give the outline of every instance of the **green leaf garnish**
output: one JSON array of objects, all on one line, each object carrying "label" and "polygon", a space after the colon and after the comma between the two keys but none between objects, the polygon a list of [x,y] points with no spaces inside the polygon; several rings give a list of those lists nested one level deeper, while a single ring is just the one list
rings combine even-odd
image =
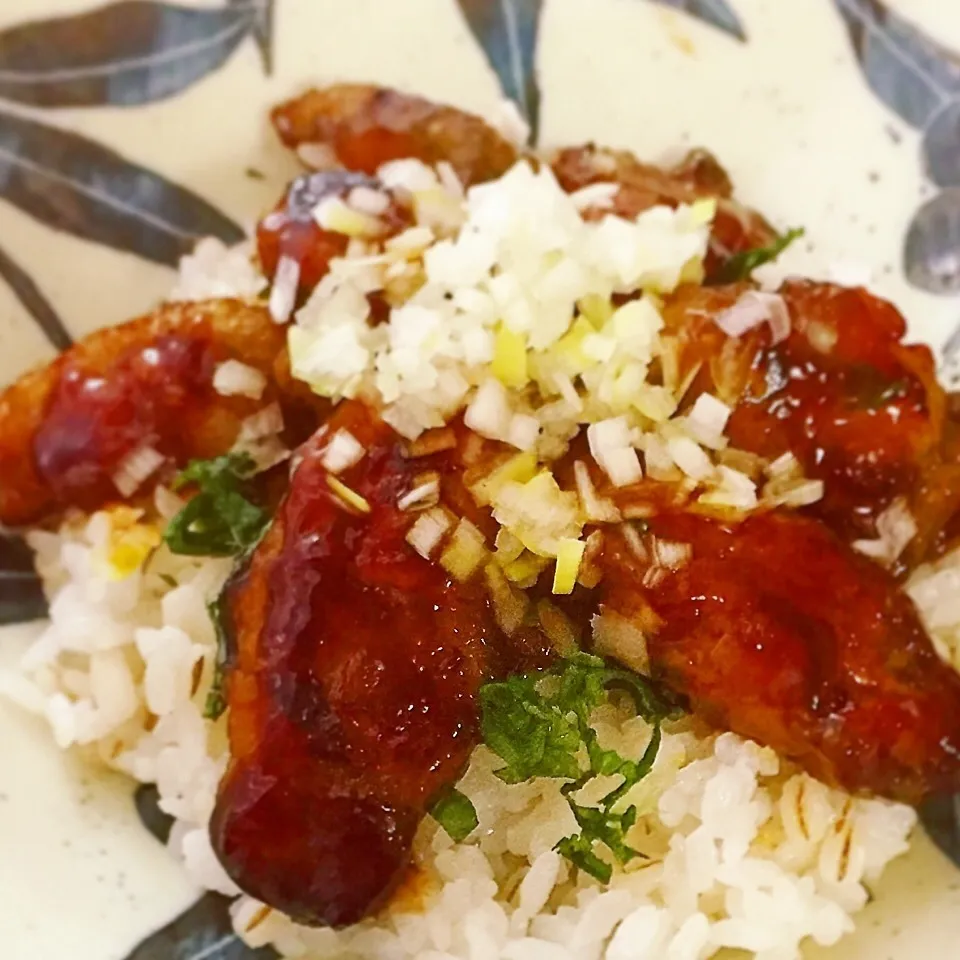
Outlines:
[{"label": "green leaf garnish", "polygon": [[806,231],[802,228],[792,228],[779,237],[769,246],[751,249],[731,256],[720,268],[714,281],[718,283],[730,283],[750,279],[754,270],[777,259],[794,241],[803,236]]},{"label": "green leaf garnish", "polygon": [[476,810],[468,797],[456,789],[450,789],[436,802],[431,811],[431,815],[455,842],[461,842],[478,826],[478,819]]},{"label": "green leaf garnish", "polygon": [[[481,725],[484,741],[506,763],[495,774],[509,784],[540,777],[562,778],[569,781],[562,789],[581,831],[560,841],[556,848],[564,857],[602,882],[608,882],[613,868],[594,851],[594,844],[603,844],[621,865],[641,855],[624,840],[637,818],[636,807],[616,808],[621,800],[652,769],[661,741],[660,721],[674,713],[674,706],[658,694],[647,680],[629,671],[608,665],[600,658],[581,654],[551,670],[534,674],[513,676],[502,682],[485,684],[480,691]],[[654,726],[643,756],[636,760],[621,756],[617,751],[602,748],[590,721],[594,710],[607,701],[614,688],[628,693],[638,714]],[[595,806],[580,805],[574,796],[596,776],[618,776],[622,781]]]},{"label": "green leaf garnish", "polygon": [[193,460],[178,476],[173,484],[173,489],[195,484],[200,490],[170,522],[163,536],[171,552],[194,556],[236,556],[245,552],[258,541],[268,522],[268,514],[246,497],[243,481],[255,472],[255,463],[247,453],[226,455],[209,460]]}]

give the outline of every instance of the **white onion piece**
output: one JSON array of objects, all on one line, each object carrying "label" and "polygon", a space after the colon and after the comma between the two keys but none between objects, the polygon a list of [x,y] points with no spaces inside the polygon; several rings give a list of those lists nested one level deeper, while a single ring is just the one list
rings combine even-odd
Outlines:
[{"label": "white onion piece", "polygon": [[344,429],[339,429],[332,437],[322,455],[321,463],[331,473],[338,474],[360,462],[366,453],[365,449],[350,432]]},{"label": "white onion piece", "polygon": [[710,394],[702,394],[697,399],[687,418],[689,430],[699,442],[711,447],[716,447],[722,444],[722,436],[732,411],[730,407]]},{"label": "white onion piece", "polygon": [[397,507],[402,511],[424,509],[436,505],[439,499],[440,491],[440,478],[435,474],[428,479],[423,480],[407,493],[398,498]]},{"label": "white onion piece", "polygon": [[650,668],[646,639],[643,630],[636,624],[616,613],[605,608],[601,608],[601,613],[592,617],[591,622],[594,644],[594,652],[602,656],[611,658],[642,675],[648,675]]},{"label": "white onion piece", "polygon": [[471,430],[489,439],[500,440],[508,435],[512,418],[509,399],[506,389],[498,380],[491,378],[482,384],[464,414],[464,423]]},{"label": "white onion piece", "polygon": [[257,400],[261,398],[267,384],[266,377],[257,369],[239,361],[231,359],[219,364],[214,373],[213,380],[213,386],[217,393],[223,396],[245,396]]},{"label": "white onion piece", "polygon": [[774,346],[788,337],[791,329],[791,320],[789,311],[783,298],[777,294],[751,290],[745,293],[730,307],[723,311],[714,318],[715,323],[729,336],[737,338],[765,323],[769,324]]},{"label": "white onion piece", "polygon": [[588,209],[611,209],[620,189],[620,184],[608,182],[599,182],[587,186],[573,192],[570,197],[579,212]]},{"label": "white onion piece", "polygon": [[429,559],[431,555],[452,525],[452,519],[446,511],[438,507],[430,510],[420,515],[406,535],[406,542],[411,545],[416,552],[425,559]]},{"label": "white onion piece", "polygon": [[281,256],[274,278],[269,300],[269,311],[271,316],[276,323],[285,323],[289,320],[294,308],[300,279],[300,265],[298,261],[286,256]]},{"label": "white onion piece", "polygon": [[886,565],[892,565],[917,533],[917,526],[904,498],[898,498],[878,517],[876,523],[878,538],[873,540],[857,540],[853,545],[858,551]]},{"label": "white onion piece", "polygon": [[642,470],[637,452],[633,447],[630,427],[626,417],[616,417],[592,424],[588,427],[587,435],[590,452],[594,459],[616,487],[624,487],[642,480]]},{"label": "white onion piece", "polygon": [[112,477],[113,482],[120,495],[126,498],[133,495],[143,484],[165,461],[165,457],[153,447],[145,445],[139,447],[123,458]]},{"label": "white onion piece", "polygon": [[281,433],[285,429],[281,407],[276,403],[272,403],[244,420],[241,424],[238,438],[240,442],[263,439],[263,438]]}]

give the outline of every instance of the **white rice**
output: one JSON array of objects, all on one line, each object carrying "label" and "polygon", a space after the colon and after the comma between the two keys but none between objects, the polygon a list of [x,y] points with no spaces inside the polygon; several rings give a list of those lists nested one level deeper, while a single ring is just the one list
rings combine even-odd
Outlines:
[{"label": "white rice", "polygon": [[[421,881],[385,915],[343,931],[303,928],[243,895],[232,907],[237,929],[251,945],[273,944],[285,957],[476,960],[655,960],[703,960],[726,946],[744,949],[765,960],[795,959],[805,938],[829,946],[853,928],[852,916],[867,903],[868,889],[891,859],[905,852],[917,817],[911,808],[881,800],[856,799],[823,785],[763,748],[728,733],[711,735],[687,719],[668,725],[653,772],[628,795],[641,814],[627,840],[647,858],[636,859],[605,888],[572,868],[551,849],[575,827],[557,780],[506,785],[492,774],[501,762],[484,747],[477,748],[460,786],[478,809],[479,828],[458,846],[429,818],[418,833],[415,853]],[[79,746],[140,781],[158,784],[161,808],[177,819],[169,844],[198,885],[232,895],[239,893],[213,856],[206,830],[227,755],[224,718],[213,723],[202,716],[217,646],[205,604],[217,595],[230,563],[178,557],[159,547],[140,571],[111,580],[111,514],[67,522],[59,534],[37,533],[29,537],[51,596],[51,624],[26,657],[30,685],[18,678],[20,700],[43,706],[61,747]],[[913,580],[911,590],[942,644],[958,650],[960,608],[948,613],[942,585],[960,575],[960,556]],[[640,756],[651,731],[643,720],[608,705],[594,717],[602,742],[625,755]]]}]

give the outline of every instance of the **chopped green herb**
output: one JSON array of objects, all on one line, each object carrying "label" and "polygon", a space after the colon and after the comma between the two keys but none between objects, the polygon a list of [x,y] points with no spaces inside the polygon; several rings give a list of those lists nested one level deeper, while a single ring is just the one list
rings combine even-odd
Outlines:
[{"label": "chopped green herb", "polygon": [[805,232],[803,228],[795,228],[789,230],[767,247],[756,248],[736,254],[728,259],[721,267],[716,277],[716,283],[729,283],[750,279],[754,270],[777,259],[795,240],[803,236]]},{"label": "chopped green herb", "polygon": [[160,578],[168,587],[172,588],[176,588],[178,584],[177,580],[172,576],[165,573],[160,573]]},{"label": "chopped green herb", "polygon": [[164,538],[172,552],[194,556],[235,556],[244,553],[258,541],[268,522],[268,515],[245,496],[244,482],[255,470],[255,464],[248,454],[229,454],[210,460],[191,462],[174,481],[174,489],[196,484],[199,490],[169,523]]},{"label": "chopped green herb", "polygon": [[435,804],[431,811],[432,816],[455,842],[462,842],[478,826],[478,819],[476,811],[470,799],[458,790],[450,789]]},{"label": "chopped green herb", "polygon": [[[513,676],[502,682],[485,684],[480,690],[481,726],[485,744],[506,762],[496,775],[509,784],[539,777],[553,777],[569,780],[562,789],[581,831],[560,841],[556,849],[567,859],[602,882],[609,881],[612,867],[595,853],[594,844],[601,842],[621,865],[640,855],[626,843],[625,836],[637,820],[636,808],[615,809],[620,801],[652,768],[661,741],[660,721],[674,712],[674,706],[659,695],[645,679],[629,671],[607,665],[602,659],[581,654],[552,670],[534,674]],[[606,702],[612,689],[621,689],[631,696],[637,713],[654,726],[650,742],[639,760],[624,758],[616,751],[602,748],[590,721],[594,709]],[[619,776],[622,781],[595,806],[583,806],[574,799],[579,790],[597,776]]]},{"label": "chopped green herb", "polygon": [[216,720],[226,711],[226,702],[223,690],[223,682],[228,652],[228,638],[223,624],[221,604],[223,597],[222,595],[207,605],[208,613],[214,626],[217,642],[217,654],[215,664],[213,681],[207,696],[203,714],[206,719]]}]

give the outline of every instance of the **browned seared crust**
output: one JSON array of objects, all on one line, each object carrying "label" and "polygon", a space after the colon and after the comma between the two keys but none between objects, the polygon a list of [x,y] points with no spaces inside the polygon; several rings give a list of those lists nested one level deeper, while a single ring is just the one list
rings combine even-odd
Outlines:
[{"label": "browned seared crust", "polygon": [[372,85],[342,84],[308,92],[275,108],[272,113],[272,121],[283,143],[292,149],[302,144],[321,143],[330,146],[343,167],[372,174],[382,163],[411,156],[432,165],[442,161],[450,163],[464,184],[472,184],[499,177],[517,160],[517,149],[483,120],[475,115],[416,96]]},{"label": "browned seared crust", "polygon": [[[261,371],[272,380],[274,366],[285,347],[284,330],[273,323],[266,308],[234,300],[214,300],[203,303],[167,303],[153,312],[123,324],[93,333],[47,366],[29,372],[0,394],[0,523],[15,526],[42,521],[48,512],[72,504],[60,502],[38,470],[34,447],[36,436],[46,419],[63,378],[68,371],[108,379],[127,358],[172,335],[203,341],[217,360],[235,358]],[[234,442],[239,422],[263,404],[243,397],[222,397],[183,425],[183,431],[192,428],[192,436],[183,438],[182,449],[191,456],[211,456],[222,452]]]}]

